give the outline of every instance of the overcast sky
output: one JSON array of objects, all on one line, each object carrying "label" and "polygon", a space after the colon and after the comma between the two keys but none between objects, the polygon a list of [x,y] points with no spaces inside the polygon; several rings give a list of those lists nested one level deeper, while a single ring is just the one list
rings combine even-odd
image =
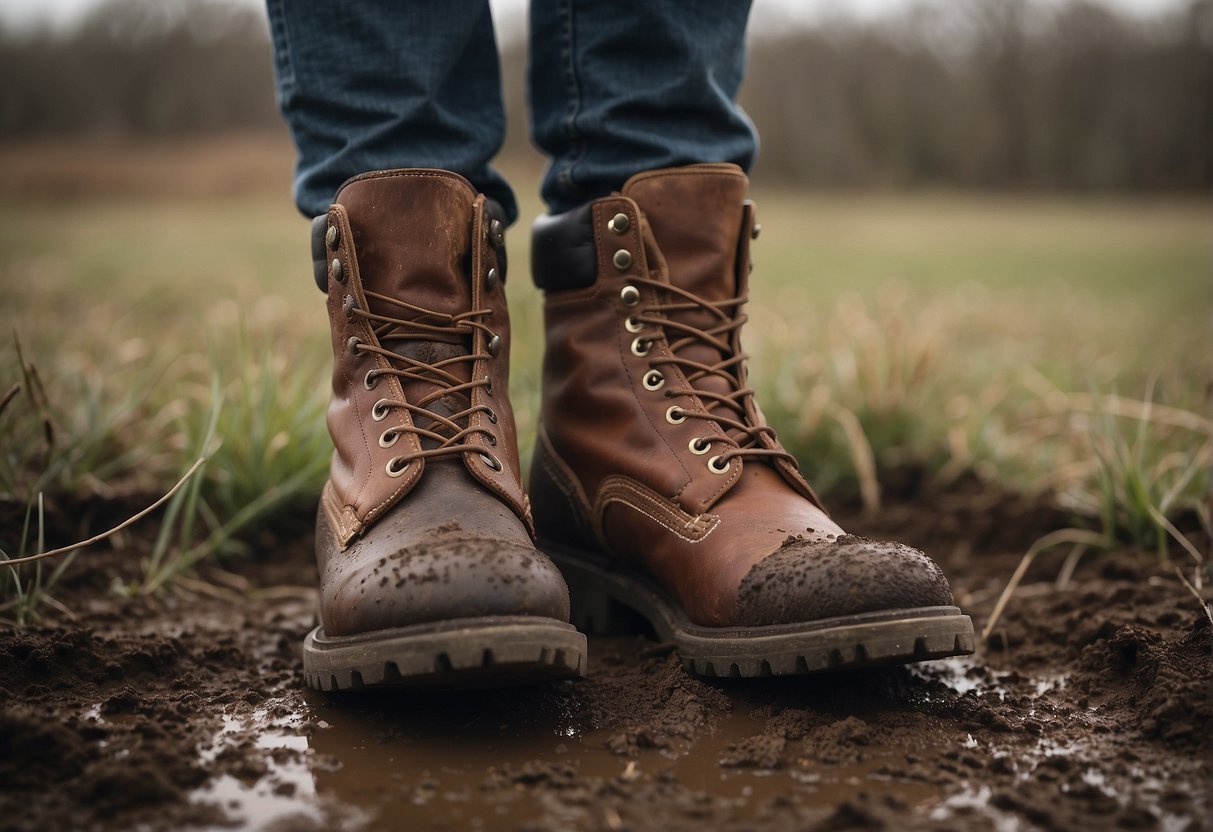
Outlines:
[{"label": "overcast sky", "polygon": [[[778,10],[785,20],[788,15],[806,19],[843,14],[860,17],[868,17],[909,5],[913,0],[754,0],[754,16],[760,23],[764,9]],[[104,0],[1,0],[0,15],[6,22],[24,27],[40,25],[69,26],[88,10]],[[526,0],[490,0],[503,34],[518,30],[523,22],[522,13],[526,6]],[[1098,0],[1106,5],[1130,12],[1146,14],[1183,5],[1187,0]],[[261,0],[239,0],[255,6],[261,6]],[[1047,0],[1055,4],[1065,0]]]}]

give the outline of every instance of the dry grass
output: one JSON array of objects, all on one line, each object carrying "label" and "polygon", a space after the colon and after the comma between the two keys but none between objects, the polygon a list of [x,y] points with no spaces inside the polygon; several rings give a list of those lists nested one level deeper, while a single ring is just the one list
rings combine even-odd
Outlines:
[{"label": "dry grass", "polygon": [[[1142,505],[1169,516],[1190,505],[1204,477],[1180,461],[1204,451],[1184,443],[1197,434],[1176,422],[1201,419],[1210,375],[1207,219],[1204,203],[1183,200],[821,195],[758,191],[755,195],[765,230],[757,248],[747,346],[765,410],[820,487],[860,490],[871,509],[880,504],[880,473],[896,466],[923,466],[941,483],[969,471],[1022,490],[1053,490],[1100,528],[1142,543]],[[112,494],[116,488],[162,493],[194,456],[212,403],[211,378],[223,395],[216,430],[224,443],[198,488],[205,518],[177,548],[189,551],[277,483],[290,482],[290,496],[263,502],[261,515],[240,515],[246,529],[307,503],[323,476],[327,334],[321,297],[311,284],[306,223],[294,213],[288,194],[289,149],[276,138],[142,148],[0,148],[0,164],[17,173],[2,186],[11,198],[0,209],[0,287],[7,299],[0,325],[18,329],[45,378],[64,443],[109,450],[89,456],[45,493]],[[514,321],[513,392],[525,458],[533,435],[541,352],[539,298],[527,276],[528,243],[525,224],[510,233],[512,272],[508,284]],[[28,502],[38,452],[37,425],[15,422],[11,408],[0,419],[12,446],[7,499]],[[514,170],[526,218],[537,213],[534,167],[524,162]],[[16,380],[15,353],[0,351],[0,394]],[[1150,419],[1134,421],[1131,412],[1152,384]],[[1131,468],[1152,498],[1137,501],[1124,475]],[[1140,453],[1116,454],[1129,421]],[[100,426],[109,431],[103,444],[89,439]]]}]

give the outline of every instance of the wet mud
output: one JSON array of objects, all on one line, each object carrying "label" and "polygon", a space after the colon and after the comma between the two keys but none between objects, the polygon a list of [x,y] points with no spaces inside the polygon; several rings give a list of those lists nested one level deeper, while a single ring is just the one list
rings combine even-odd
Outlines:
[{"label": "wet mud", "polygon": [[[1036,567],[988,646],[976,657],[846,674],[706,683],[684,673],[667,649],[643,636],[591,640],[590,676],[583,682],[486,692],[323,695],[304,690],[298,651],[315,613],[314,569],[306,537],[201,589],[152,599],[122,600],[105,589],[138,555],[101,552],[59,595],[77,617],[48,626],[0,632],[0,830],[178,829],[695,830],[952,830],[1207,829],[1211,772],[1210,627],[1192,597],[1154,555],[1091,556],[1064,591],[1052,586],[1057,563]],[[974,509],[971,494],[930,507],[893,506],[874,524],[844,517],[844,524],[877,538],[898,536],[936,555],[950,575],[959,602],[980,627],[1043,513],[1002,501]]]}]

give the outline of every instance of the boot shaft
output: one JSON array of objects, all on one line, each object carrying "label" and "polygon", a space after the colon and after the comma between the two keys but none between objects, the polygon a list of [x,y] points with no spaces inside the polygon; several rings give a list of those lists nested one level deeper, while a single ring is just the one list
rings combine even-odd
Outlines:
[{"label": "boot shaft", "polygon": [[325,502],[343,547],[416,487],[428,466],[456,464],[466,468],[468,487],[487,486],[529,524],[529,506],[521,488],[515,429],[508,396],[509,325],[504,293],[503,225],[488,200],[457,175],[441,171],[403,170],[371,173],[348,181],[339,191],[323,225],[323,250],[334,363],[328,423],[335,450]]},{"label": "boot shaft", "polygon": [[[742,307],[748,289],[749,245],[755,227],[753,206],[744,199],[748,180],[735,165],[703,165],[645,173],[631,179],[619,193],[599,200],[582,209],[536,223],[533,248],[536,282],[545,289],[545,351],[540,449],[544,460],[558,459],[583,494],[584,511],[598,516],[616,488],[629,490],[629,500],[641,499],[655,512],[659,502],[687,516],[674,519],[685,523],[709,511],[739,480],[746,465],[770,465],[796,491],[815,502],[815,496],[768,428],[751,435],[728,424],[766,425],[752,397],[743,393],[747,382],[740,341]],[[770,461],[725,454],[745,442],[772,452]],[[550,491],[543,472],[533,465],[532,489]],[[737,410],[722,400],[732,394]],[[638,498],[637,486],[649,493]]]}]

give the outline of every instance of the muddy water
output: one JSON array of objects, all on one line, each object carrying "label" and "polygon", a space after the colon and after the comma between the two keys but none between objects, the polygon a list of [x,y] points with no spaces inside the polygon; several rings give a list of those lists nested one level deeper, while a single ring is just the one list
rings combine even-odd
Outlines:
[{"label": "muddy water", "polygon": [[[945,787],[916,772],[904,772],[907,748],[865,742],[860,759],[820,761],[811,754],[766,764],[729,764],[737,747],[765,733],[769,716],[755,708],[751,689],[722,691],[729,700],[712,729],[681,739],[616,754],[611,750],[613,731],[589,725],[578,711],[573,685],[537,696],[535,690],[409,694],[391,692],[338,697],[313,693],[272,703],[243,720],[227,717],[212,744],[199,751],[205,765],[230,744],[251,743],[270,752],[267,771],[244,779],[226,774],[195,794],[195,800],[217,803],[251,829],[267,829],[341,818],[343,825],[370,830],[399,830],[403,818],[415,829],[514,829],[536,819],[579,826],[590,816],[607,829],[627,828],[618,810],[586,803],[575,787],[585,783],[609,783],[624,791],[637,781],[676,785],[680,793],[698,794],[715,815],[724,810],[734,819],[752,818],[771,807],[827,811],[855,797],[877,795],[937,820],[977,808],[1000,829],[1017,829],[1015,818],[988,807],[989,789]],[[921,678],[938,678],[952,694],[971,693],[983,686],[968,676],[972,661],[937,662]],[[1060,681],[1040,680],[1035,687],[1043,692]],[[991,685],[990,694],[1006,695]],[[963,745],[977,745],[969,735]]]}]

